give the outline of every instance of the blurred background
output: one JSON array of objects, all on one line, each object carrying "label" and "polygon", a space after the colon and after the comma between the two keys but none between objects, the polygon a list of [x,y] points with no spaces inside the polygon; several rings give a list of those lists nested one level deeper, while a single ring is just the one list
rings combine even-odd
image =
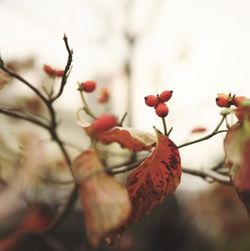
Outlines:
[{"label": "blurred background", "polygon": [[[68,37],[70,46],[73,50],[73,69],[62,97],[56,103],[62,123],[61,132],[64,138],[69,138],[80,148],[86,148],[88,143],[81,129],[76,124],[76,111],[82,104],[77,90],[77,82],[92,79],[98,83],[99,88],[106,87],[110,90],[111,98],[108,109],[120,117],[128,110],[127,125],[142,130],[153,132],[152,126],[162,127],[160,119],[156,117],[155,112],[144,104],[144,96],[159,93],[164,90],[173,90],[173,97],[169,103],[170,112],[167,118],[167,125],[174,128],[170,138],[178,145],[198,136],[191,134],[192,129],[198,126],[205,127],[209,132],[215,128],[220,119],[220,110],[215,103],[216,94],[222,92],[250,96],[250,46],[250,0],[244,0],[88,0],[36,0],[0,0],[0,22],[1,26],[0,47],[0,54],[5,61],[28,61],[33,67],[25,67],[20,73],[32,82],[36,82],[44,78],[42,68],[45,63],[63,69],[68,56],[62,39],[64,32]],[[219,188],[215,185],[208,185],[201,179],[184,175],[178,192],[180,199],[176,201],[184,208],[184,214],[207,239],[211,238],[216,243],[222,241],[221,248],[207,250],[249,250],[250,245],[245,236],[250,233],[248,223],[244,219],[245,215],[244,208],[237,204],[237,200],[230,197],[227,189]],[[206,142],[181,149],[182,165],[194,168],[210,167],[223,160],[223,135],[218,135]],[[30,95],[28,91],[16,84],[1,90],[1,103],[11,102],[14,97]],[[3,138],[10,138],[20,127],[10,129],[9,122],[4,122],[1,115],[1,131],[4,131]],[[154,250],[184,250],[184,247],[165,249],[160,247]],[[237,247],[232,244],[223,249],[233,237]],[[228,223],[236,231],[228,234]],[[94,97],[90,97],[90,101],[95,108]],[[247,243],[239,249],[238,243]],[[215,195],[219,202],[214,202]],[[222,218],[229,214],[227,219]],[[221,203],[226,198],[226,203]],[[231,201],[236,201],[237,206]]]}]

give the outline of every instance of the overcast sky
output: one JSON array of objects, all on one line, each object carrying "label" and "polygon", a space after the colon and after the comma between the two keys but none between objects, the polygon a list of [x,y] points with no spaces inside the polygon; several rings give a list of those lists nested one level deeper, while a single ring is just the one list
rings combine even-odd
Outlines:
[{"label": "overcast sky", "polygon": [[[218,92],[230,92],[250,97],[250,0],[161,0],[159,9],[154,10],[153,5],[159,1],[149,0],[142,0],[132,1],[135,6],[133,12],[126,16],[123,11],[128,1],[106,0],[76,0],[72,1],[66,0],[1,0],[0,5],[0,22],[1,26],[0,45],[0,52],[4,58],[13,58],[34,55],[38,58],[38,64],[48,63],[57,66],[64,66],[66,53],[62,39],[64,32],[68,35],[71,46],[74,50],[74,67],[70,81],[67,87],[67,94],[61,102],[69,110],[71,103],[74,110],[77,106],[75,84],[77,80],[84,80],[99,75],[112,80],[111,86],[116,94],[114,98],[116,104],[114,111],[118,113],[126,109],[126,96],[124,92],[126,88],[122,73],[123,64],[127,54],[127,45],[123,38],[124,27],[139,35],[134,52],[133,71],[133,93],[130,98],[134,102],[133,119],[135,128],[152,131],[152,125],[160,126],[160,120],[155,117],[154,112],[144,105],[143,97],[167,89],[174,89],[174,96],[169,103],[170,111],[168,122],[169,126],[174,126],[172,137],[178,144],[189,138],[189,131],[195,126],[207,126],[210,130],[214,127],[219,119],[219,110],[215,105],[215,97]],[[219,136],[215,140],[200,146],[182,150],[183,159],[187,165],[201,166],[206,158],[213,164],[222,154],[222,148],[218,143],[223,139]]]}]

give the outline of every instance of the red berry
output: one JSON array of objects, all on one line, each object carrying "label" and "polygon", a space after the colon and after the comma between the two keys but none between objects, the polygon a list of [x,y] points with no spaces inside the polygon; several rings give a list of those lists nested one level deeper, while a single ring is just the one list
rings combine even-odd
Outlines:
[{"label": "red berry", "polygon": [[220,107],[230,107],[232,103],[232,99],[231,96],[223,93],[219,93],[216,99],[216,104]]},{"label": "red berry", "polygon": [[163,118],[167,116],[169,112],[168,106],[164,103],[160,103],[156,106],[155,111],[158,116]]},{"label": "red berry", "polygon": [[163,91],[159,96],[160,100],[162,101],[160,102],[167,102],[172,96],[173,91],[165,90],[167,91]]},{"label": "red berry", "polygon": [[63,77],[64,73],[64,70],[56,70],[55,74],[56,74],[57,77]]},{"label": "red berry", "polygon": [[145,97],[144,96],[145,104],[150,107],[154,107],[158,105],[159,104],[159,100],[157,96],[151,95],[149,95]]},{"label": "red berry", "polygon": [[89,81],[82,82],[80,85],[79,89],[80,91],[84,91],[90,93],[88,92],[93,92],[96,88],[96,82],[95,82],[91,80],[87,80]]},{"label": "red berry", "polygon": [[101,92],[98,98],[98,102],[102,104],[106,103],[108,102],[110,97],[110,93],[108,89],[104,87],[101,91]]},{"label": "red berry", "polygon": [[96,119],[92,124],[92,125],[94,132],[100,132],[108,130],[118,125],[118,122],[116,117],[112,115],[108,114],[105,114]]},{"label": "red berry", "polygon": [[57,76],[56,75],[56,70],[50,66],[46,64],[43,66],[44,73],[45,72],[48,76],[53,77]]},{"label": "red berry", "polygon": [[237,108],[241,103],[242,101],[246,100],[246,97],[244,96],[235,96],[237,97],[233,97],[232,104],[236,106]]}]

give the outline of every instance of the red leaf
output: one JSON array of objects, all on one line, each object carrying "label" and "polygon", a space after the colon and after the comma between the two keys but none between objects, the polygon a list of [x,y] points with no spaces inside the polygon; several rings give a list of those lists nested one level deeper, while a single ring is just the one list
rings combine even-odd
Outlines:
[{"label": "red leaf", "polygon": [[175,144],[167,137],[163,135],[159,135],[158,142],[156,147],[150,156],[141,163],[137,169],[130,174],[127,180],[127,186],[129,194],[130,199],[132,204],[132,213],[130,217],[129,222],[130,223],[138,221],[141,217],[150,212],[153,207],[164,200],[168,194],[175,191],[177,187],[180,182],[181,174],[181,168],[180,157],[179,152]]},{"label": "red leaf", "polygon": [[117,127],[113,129],[96,135],[96,137],[101,143],[106,144],[114,143],[114,142],[118,143],[123,147],[135,152],[146,150],[150,150],[155,144],[156,143],[154,135],[140,131],[130,128]]},{"label": "red leaf", "polygon": [[97,246],[100,240],[112,231],[116,229],[126,222],[131,210],[131,206],[126,188],[121,185],[115,178],[106,174],[103,166],[94,150],[90,150],[84,152],[75,159],[73,163],[73,169],[80,182],[79,187],[80,197],[85,216],[85,220],[86,228],[90,242],[93,246]]}]

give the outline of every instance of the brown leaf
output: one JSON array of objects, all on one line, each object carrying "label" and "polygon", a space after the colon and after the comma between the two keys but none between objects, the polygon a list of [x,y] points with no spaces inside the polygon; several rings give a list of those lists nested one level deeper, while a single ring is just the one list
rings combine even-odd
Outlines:
[{"label": "brown leaf", "polygon": [[132,213],[129,219],[129,224],[137,221],[146,214],[150,212],[153,207],[164,200],[168,194],[175,191],[177,187],[180,182],[181,174],[181,168],[180,157],[179,152],[176,146],[169,138],[165,136],[160,134],[158,138],[158,142],[156,147],[150,156],[141,163],[137,169],[130,174],[127,180],[127,186],[129,194],[130,199],[132,204]]},{"label": "brown leaf", "polygon": [[142,151],[151,149],[155,146],[156,142],[156,138],[151,134],[134,129],[130,128],[116,127],[113,129],[99,134],[95,136],[101,143],[106,144],[114,143],[114,142],[118,143],[122,146],[120,147],[126,148],[134,152]]},{"label": "brown leaf", "polygon": [[85,215],[86,230],[88,234],[90,242],[93,246],[97,246],[100,240],[106,236],[112,231],[123,225],[129,216],[131,209],[130,203],[126,189],[113,177],[105,173],[103,166],[94,150],[89,150],[84,152],[75,159],[73,163],[73,169],[77,178],[80,182],[79,186],[81,202]]}]

